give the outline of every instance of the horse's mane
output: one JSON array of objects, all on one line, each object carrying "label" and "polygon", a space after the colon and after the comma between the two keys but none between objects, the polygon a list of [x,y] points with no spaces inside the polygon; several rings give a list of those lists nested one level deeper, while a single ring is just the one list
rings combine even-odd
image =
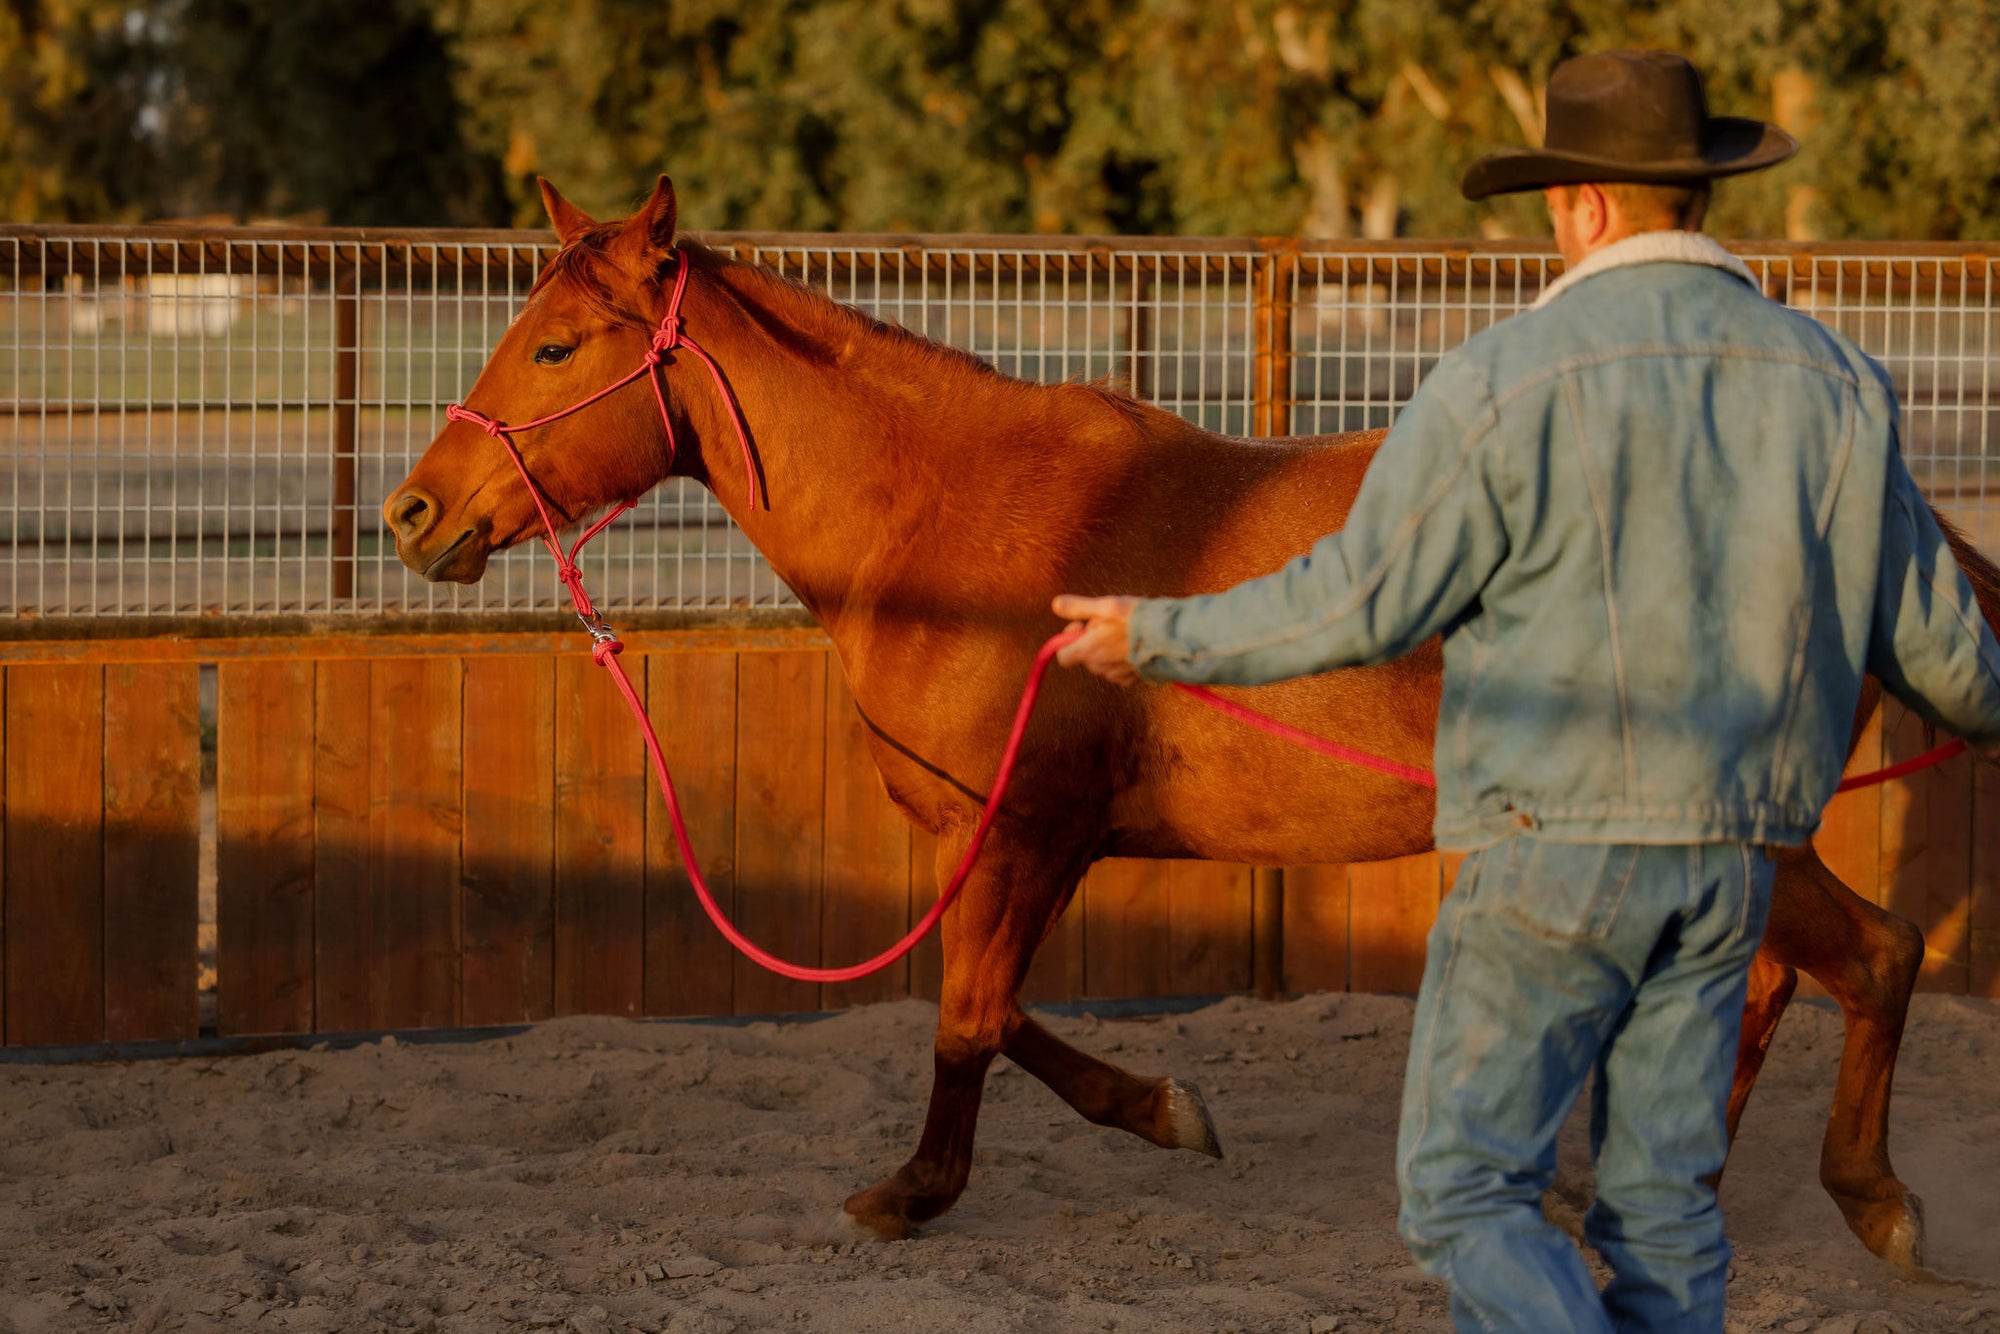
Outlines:
[{"label": "horse's mane", "polygon": [[[847,345],[859,337],[888,346],[927,370],[977,376],[992,386],[1016,386],[1026,393],[1050,388],[1005,373],[984,359],[837,300],[818,288],[760,264],[742,261],[706,245],[682,237],[674,245],[682,259],[700,271],[727,272],[739,286],[748,284],[757,302],[748,312],[784,341],[808,356],[825,347]],[[623,223],[613,222],[591,225],[565,243],[536,280],[530,296],[557,282],[569,288],[595,315],[643,331],[652,325],[605,276],[608,245],[622,233]],[[1110,378],[1070,384],[1130,416],[1147,410],[1120,379]]]}]

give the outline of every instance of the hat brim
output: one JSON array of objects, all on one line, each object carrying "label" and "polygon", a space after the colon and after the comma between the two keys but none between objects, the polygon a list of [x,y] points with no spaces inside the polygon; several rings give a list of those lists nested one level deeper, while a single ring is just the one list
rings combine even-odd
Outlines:
[{"label": "hat brim", "polygon": [[1506,149],[1481,157],[1468,168],[1462,182],[1462,194],[1469,200],[1560,185],[1612,182],[1679,184],[1750,172],[1773,166],[1793,156],[1800,146],[1788,132],[1764,121],[1737,117],[1713,117],[1709,122],[1709,147],[1700,158],[1644,163],[1543,149]]}]

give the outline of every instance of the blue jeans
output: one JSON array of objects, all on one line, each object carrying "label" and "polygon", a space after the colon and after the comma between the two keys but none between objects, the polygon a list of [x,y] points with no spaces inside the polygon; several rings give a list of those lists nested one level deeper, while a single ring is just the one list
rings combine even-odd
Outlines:
[{"label": "blue jeans", "polygon": [[[1402,1235],[1423,1269],[1450,1282],[1456,1328],[1483,1331],[1722,1331],[1729,1255],[1713,1184],[1727,1154],[1726,1113],[1750,963],[1766,922],[1773,875],[1769,854],[1750,845],[1639,846],[1563,844],[1521,835],[1467,857],[1430,936],[1405,1087],[1398,1151]],[[1557,1133],[1592,1071],[1591,1143],[1598,1195],[1585,1220],[1585,1235],[1615,1273],[1600,1295],[1576,1245],[1542,1218],[1541,1200],[1555,1169]]]}]

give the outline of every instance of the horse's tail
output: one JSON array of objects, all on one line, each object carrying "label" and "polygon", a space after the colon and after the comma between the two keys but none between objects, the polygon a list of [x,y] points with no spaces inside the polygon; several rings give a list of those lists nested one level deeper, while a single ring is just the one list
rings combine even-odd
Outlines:
[{"label": "horse's tail", "polygon": [[1932,510],[1959,566],[1972,585],[1987,623],[2000,633],[2000,567],[1986,556],[1949,520],[1932,505]]}]

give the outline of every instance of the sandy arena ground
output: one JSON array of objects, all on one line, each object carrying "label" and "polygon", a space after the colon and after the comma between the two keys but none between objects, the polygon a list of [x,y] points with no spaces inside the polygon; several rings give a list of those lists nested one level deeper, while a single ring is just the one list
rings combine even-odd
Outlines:
[{"label": "sandy arena ground", "polygon": [[[1135,1069],[1192,1075],[1204,1085],[1229,1156],[1222,1162],[1161,1151],[1086,1124],[1004,1060],[991,1080],[971,1188],[961,1206],[911,1243],[832,1243],[828,1222],[846,1193],[895,1167],[913,1143],[929,1084],[931,1007],[910,1001],[809,1024],[731,1028],[587,1018],[551,1022],[512,1039],[83,1067],[0,1067],[0,1330],[166,1329],[942,1330],[1402,1331],[1446,1329],[1443,1291],[1414,1270],[1393,1234],[1392,1135],[1411,1004],[1403,999],[1324,995],[1276,1005],[1235,999],[1179,1018],[1055,1020],[1058,1031]],[[1785,1022],[1724,1190],[1737,1255],[1731,1329],[1805,1331],[2000,1331],[2000,1289],[1972,1282],[1915,1284],[1899,1279],[1851,1240],[1815,1179],[1816,1151],[1838,1050],[1838,1015],[1801,1004]],[[1933,1263],[1951,1274],[2000,1281],[2000,1004],[1926,996],[1915,1010],[1899,1075],[1894,1146],[1902,1174],[1928,1201]],[[1552,1210],[1571,1219],[1588,1192],[1580,1125],[1572,1122]]]}]

